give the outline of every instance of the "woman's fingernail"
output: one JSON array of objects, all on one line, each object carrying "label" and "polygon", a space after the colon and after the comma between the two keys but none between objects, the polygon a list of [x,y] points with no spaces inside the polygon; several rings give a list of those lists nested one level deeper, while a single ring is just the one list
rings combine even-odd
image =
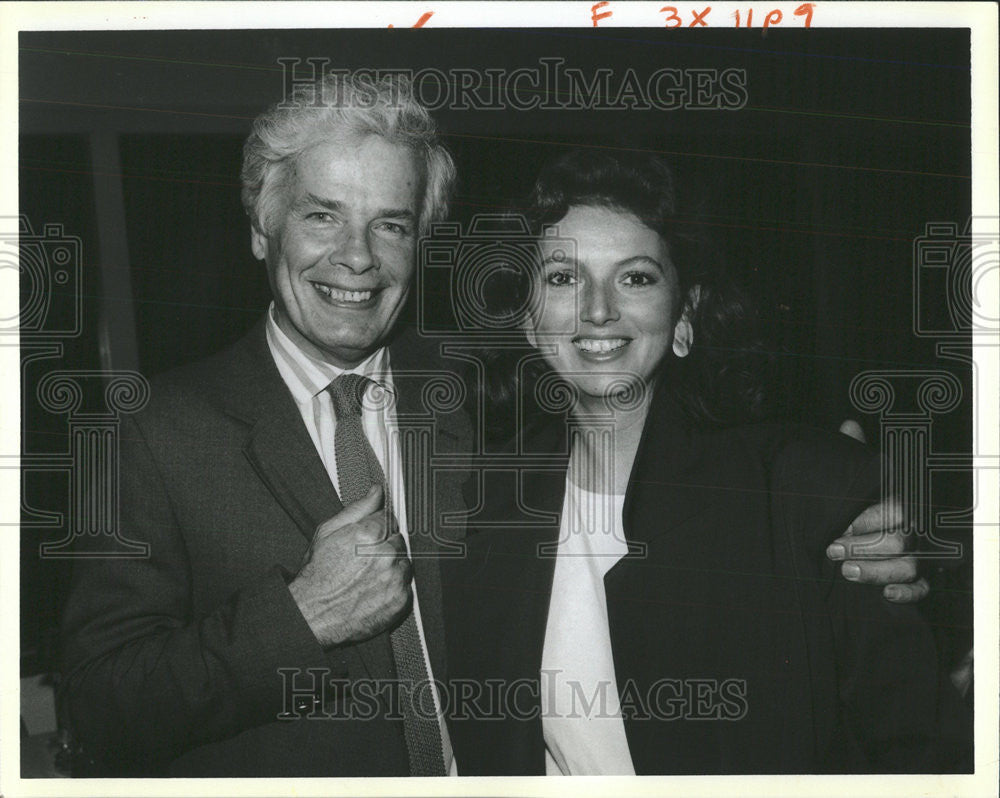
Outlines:
[{"label": "woman's fingernail", "polygon": [[846,579],[854,581],[860,577],[861,573],[860,567],[854,564],[844,564],[842,571],[843,575]]},{"label": "woman's fingernail", "polygon": [[892,585],[885,588],[884,593],[885,597],[890,600],[898,600],[901,596],[901,591],[896,585]]},{"label": "woman's fingernail", "polygon": [[836,560],[843,559],[846,555],[846,551],[843,545],[839,544],[831,544],[827,550],[827,554],[828,558]]}]

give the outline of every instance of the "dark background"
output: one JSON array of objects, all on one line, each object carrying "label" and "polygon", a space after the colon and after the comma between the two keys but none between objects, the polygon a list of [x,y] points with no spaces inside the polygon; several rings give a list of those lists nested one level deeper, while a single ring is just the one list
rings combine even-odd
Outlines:
[{"label": "dark background", "polygon": [[[914,240],[928,222],[953,221],[961,231],[970,213],[969,36],[966,30],[772,30],[558,30],[226,31],[21,33],[20,41],[20,207],[36,234],[53,222],[81,241],[82,326],[79,335],[63,340],[63,354],[23,364],[24,454],[66,451],[66,418],[41,409],[35,397],[36,381],[53,369],[136,368],[148,375],[218,349],[237,338],[258,319],[269,299],[264,269],[250,254],[249,225],[238,198],[241,146],[253,117],[283,94],[279,57],[327,57],[340,68],[536,68],[540,57],[562,56],[568,67],[634,69],[642,77],[662,67],[739,68],[747,71],[749,102],[740,111],[436,111],[462,177],[452,216],[459,220],[500,208],[523,195],[542,162],[569,145],[633,147],[666,152],[707,218],[713,237],[743,281],[759,292],[784,368],[783,386],[793,415],[832,428],[851,415],[878,441],[878,418],[852,410],[847,389],[854,374],[865,369],[942,368],[961,379],[965,398],[956,410],[935,419],[933,446],[939,452],[971,452],[971,378],[966,365],[936,357],[935,340],[913,334]],[[53,669],[58,615],[65,592],[69,561],[40,559],[39,542],[64,538],[66,529],[40,524],[22,529],[22,675]],[[935,593],[923,604],[950,658],[971,642],[971,578],[967,565],[938,573]],[[66,475],[25,472],[23,518],[38,509],[66,513]],[[934,503],[937,510],[971,506],[968,474],[935,480]],[[943,319],[948,299],[940,285],[923,311]]]}]

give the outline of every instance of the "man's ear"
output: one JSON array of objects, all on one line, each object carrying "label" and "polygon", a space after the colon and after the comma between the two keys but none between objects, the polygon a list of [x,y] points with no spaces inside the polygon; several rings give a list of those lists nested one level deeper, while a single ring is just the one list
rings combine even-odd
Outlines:
[{"label": "man's ear", "polygon": [[692,318],[700,300],[701,289],[699,285],[694,285],[688,292],[682,311],[681,316],[675,326],[673,342],[673,352],[678,357],[684,357],[688,355],[693,344],[694,336],[692,322]]},{"label": "man's ear", "polygon": [[260,260],[266,260],[268,238],[254,224],[251,228],[251,246],[254,257]]}]

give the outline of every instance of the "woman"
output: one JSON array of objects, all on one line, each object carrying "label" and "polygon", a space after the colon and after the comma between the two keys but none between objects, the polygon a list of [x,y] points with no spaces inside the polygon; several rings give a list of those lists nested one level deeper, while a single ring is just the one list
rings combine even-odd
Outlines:
[{"label": "woman", "polygon": [[827,565],[823,546],[879,493],[879,466],[873,453],[845,437],[789,425],[757,422],[763,396],[754,377],[751,313],[675,224],[671,171],[657,158],[574,151],[542,171],[529,210],[539,239],[540,261],[524,278],[526,294],[511,304],[527,309],[520,322],[537,357],[519,363],[512,398],[535,397],[538,411],[478,485],[464,559],[444,565],[449,677],[453,680],[452,735],[461,774],[599,774],[938,771],[953,767],[940,741],[938,676],[932,638],[913,608],[888,605],[875,587],[845,585]]}]

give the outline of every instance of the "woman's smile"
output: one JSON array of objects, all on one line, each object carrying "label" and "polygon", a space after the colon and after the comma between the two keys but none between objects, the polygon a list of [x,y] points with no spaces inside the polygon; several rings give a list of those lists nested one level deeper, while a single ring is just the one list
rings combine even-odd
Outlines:
[{"label": "woman's smile", "polygon": [[622,337],[618,338],[602,338],[577,336],[572,342],[585,358],[602,361],[612,359],[623,354],[623,350],[630,344],[631,339]]}]

